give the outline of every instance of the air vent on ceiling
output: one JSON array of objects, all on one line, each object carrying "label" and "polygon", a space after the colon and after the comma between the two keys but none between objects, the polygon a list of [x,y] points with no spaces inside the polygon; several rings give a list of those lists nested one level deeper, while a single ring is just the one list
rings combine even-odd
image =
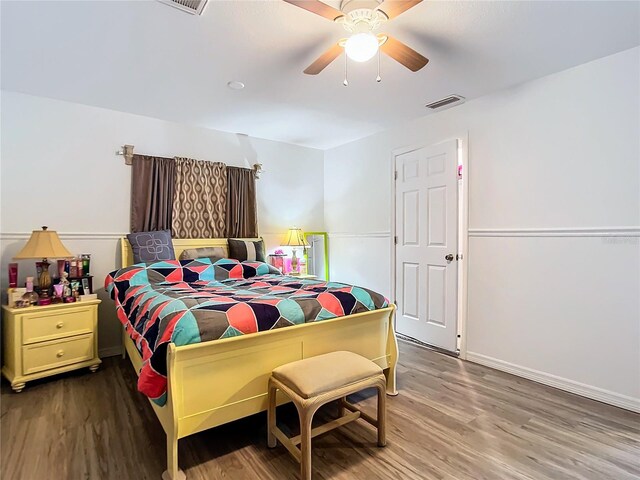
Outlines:
[{"label": "air vent on ceiling", "polygon": [[157,0],[160,2],[166,4],[193,15],[202,15],[208,0]]},{"label": "air vent on ceiling", "polygon": [[428,108],[434,110],[440,110],[446,107],[448,108],[454,106],[458,104],[464,103],[465,98],[459,95],[451,95],[441,99],[425,105]]}]

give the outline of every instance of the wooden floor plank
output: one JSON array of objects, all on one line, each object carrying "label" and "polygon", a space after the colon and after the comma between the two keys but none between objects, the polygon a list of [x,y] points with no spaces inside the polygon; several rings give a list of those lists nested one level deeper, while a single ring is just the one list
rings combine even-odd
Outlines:
[{"label": "wooden floor plank", "polygon": [[[387,448],[377,448],[374,430],[359,420],[313,440],[314,478],[340,480],[364,479],[504,480],[623,480],[640,479],[640,416],[479,365],[468,363],[403,342],[400,343],[399,396],[388,398]],[[158,480],[164,468],[166,439],[148,401],[136,389],[136,375],[128,361],[115,357],[106,359],[97,374],[74,372],[30,383],[21,394],[14,394],[7,383],[3,381],[0,399],[0,477],[21,480],[43,479]],[[299,467],[283,448],[266,448],[266,415],[260,414],[182,439],[179,446],[179,461],[189,480],[297,480]],[[295,408],[289,405],[279,407],[278,418],[284,431],[293,436],[299,433]],[[375,396],[370,390],[350,397],[352,401],[375,412]],[[314,426],[334,416],[337,410],[333,404],[320,409]]]}]

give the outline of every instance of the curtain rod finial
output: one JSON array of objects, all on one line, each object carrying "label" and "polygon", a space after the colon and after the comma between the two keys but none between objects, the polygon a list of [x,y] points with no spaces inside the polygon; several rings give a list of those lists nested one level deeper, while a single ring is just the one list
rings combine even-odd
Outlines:
[{"label": "curtain rod finial", "polygon": [[254,175],[255,179],[259,179],[260,178],[260,174],[264,172],[264,171],[262,168],[262,164],[257,163],[253,165]]},{"label": "curtain rod finial", "polygon": [[134,152],[133,154],[134,146],[132,145],[124,145],[121,149],[115,153],[118,155],[124,156],[126,165],[131,165],[133,164],[133,160]]}]

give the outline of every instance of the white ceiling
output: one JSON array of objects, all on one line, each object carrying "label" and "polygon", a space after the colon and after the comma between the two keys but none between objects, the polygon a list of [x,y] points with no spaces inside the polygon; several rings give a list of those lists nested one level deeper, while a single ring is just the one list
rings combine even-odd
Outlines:
[{"label": "white ceiling", "polygon": [[[359,138],[407,120],[428,114],[424,104],[455,92],[470,99],[626,49],[640,44],[640,3],[604,1],[534,2],[443,2],[425,1],[387,24],[384,29],[428,57],[431,62],[419,73],[412,73],[389,58],[382,57],[382,84],[375,83],[375,61],[350,65],[350,87],[342,86],[343,67],[342,56],[318,76],[306,76],[301,71],[345,32],[338,25],[278,0],[248,1],[211,1],[202,17],[192,16],[153,0],[147,1],[64,1],[24,2],[1,1],[2,88],[216,129],[324,149]],[[229,80],[240,80],[247,85],[243,91],[231,91],[226,85]],[[340,2],[326,1],[335,7]]]}]

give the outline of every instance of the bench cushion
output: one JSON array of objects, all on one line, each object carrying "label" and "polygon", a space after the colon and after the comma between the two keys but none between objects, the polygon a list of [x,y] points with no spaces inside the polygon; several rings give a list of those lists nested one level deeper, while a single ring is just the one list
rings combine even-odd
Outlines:
[{"label": "bench cushion", "polygon": [[287,386],[303,398],[310,398],[381,374],[382,370],[377,364],[355,353],[344,351],[338,351],[293,362],[278,367],[272,371],[273,377]]}]

